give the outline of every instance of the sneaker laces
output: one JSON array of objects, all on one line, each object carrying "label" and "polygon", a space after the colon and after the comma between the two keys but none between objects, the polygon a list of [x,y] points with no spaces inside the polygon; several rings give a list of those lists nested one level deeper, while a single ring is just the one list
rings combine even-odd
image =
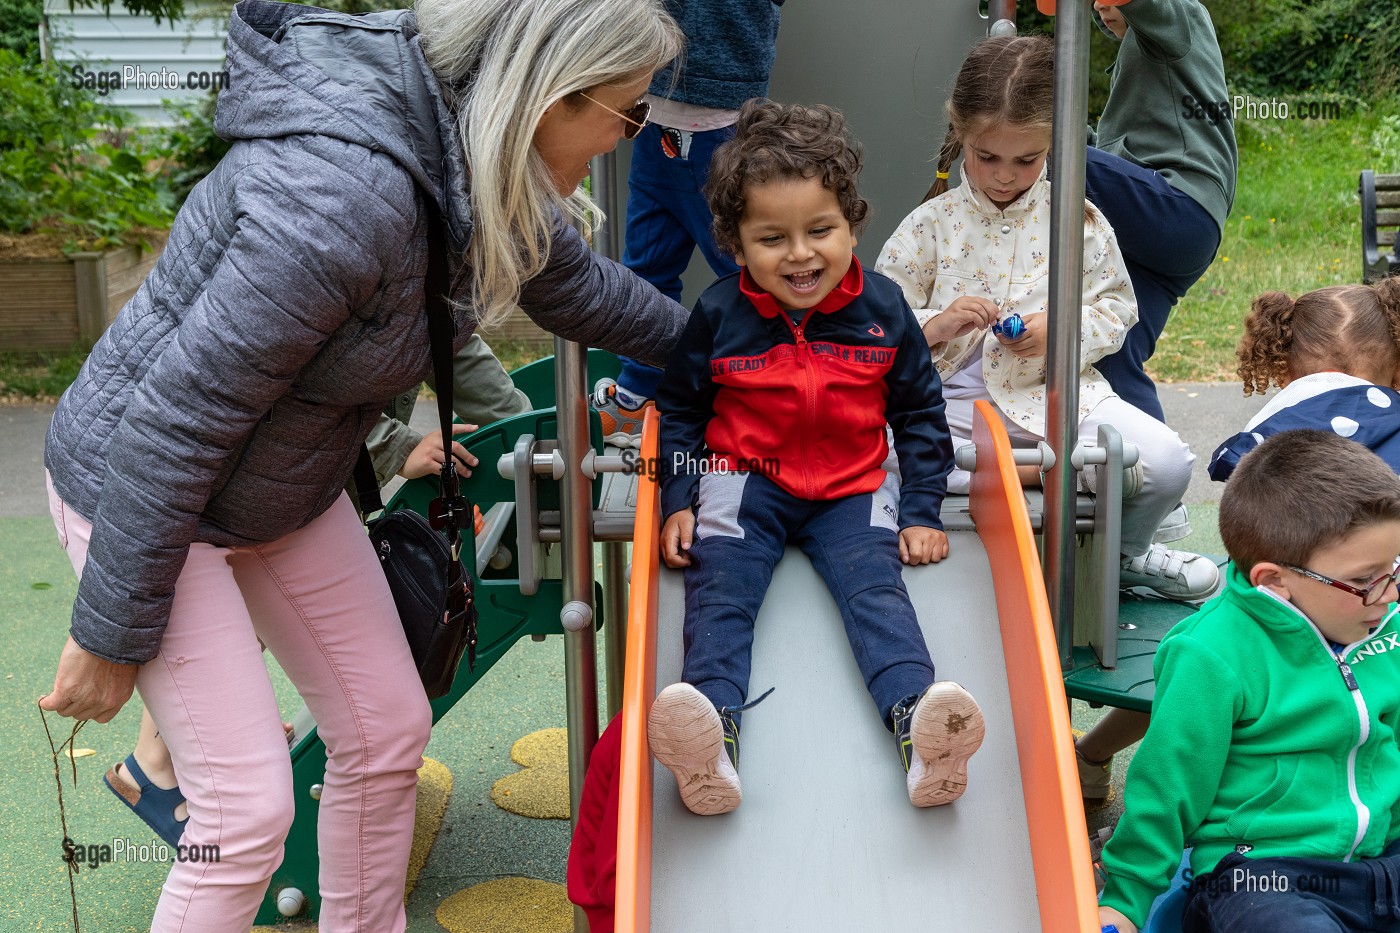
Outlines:
[{"label": "sneaker laces", "polygon": [[760,703],[773,693],[775,688],[770,688],[756,699],[738,706],[717,707],[717,712],[720,718],[724,735],[724,746],[732,766],[737,769],[739,756],[738,747],[739,728],[734,714],[743,712],[752,708]]}]

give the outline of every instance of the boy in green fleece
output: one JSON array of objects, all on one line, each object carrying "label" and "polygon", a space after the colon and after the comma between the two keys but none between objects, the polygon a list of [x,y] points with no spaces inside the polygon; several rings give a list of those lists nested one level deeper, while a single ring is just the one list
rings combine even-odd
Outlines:
[{"label": "boy in green fleece", "polygon": [[1287,431],[1273,436],[1243,458],[1221,497],[1220,533],[1231,560],[1226,589],[1164,637],[1155,656],[1156,693],[1149,730],[1129,769],[1123,816],[1101,855],[1107,880],[1100,908],[1101,922],[1131,933],[1143,924],[1153,899],[1167,887],[1185,848],[1191,846],[1192,883],[1184,915],[1184,932],[1279,933],[1400,930],[1400,634],[1394,605],[1400,538],[1400,477],[1367,448],[1327,431]]}]

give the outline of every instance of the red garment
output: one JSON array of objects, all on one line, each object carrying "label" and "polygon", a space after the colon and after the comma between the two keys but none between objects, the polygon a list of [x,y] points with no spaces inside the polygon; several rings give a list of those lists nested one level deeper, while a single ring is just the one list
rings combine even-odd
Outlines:
[{"label": "red garment", "polygon": [[612,720],[600,736],[589,759],[580,800],[577,822],[571,843],[566,874],[568,899],[587,913],[591,933],[614,933],[615,919],[618,815],[620,795],[621,715]]}]

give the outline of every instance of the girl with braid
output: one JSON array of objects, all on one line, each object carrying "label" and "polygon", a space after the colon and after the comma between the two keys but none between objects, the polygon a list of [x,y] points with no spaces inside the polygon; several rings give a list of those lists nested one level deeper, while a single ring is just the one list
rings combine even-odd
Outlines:
[{"label": "girl with braid", "polygon": [[[947,421],[956,446],[971,437],[973,403],[982,398],[996,404],[1014,446],[1033,447],[1045,437],[1047,317],[1049,294],[1050,186],[1044,169],[1050,145],[1053,90],[1053,44],[1041,36],[989,38],[975,46],[962,66],[947,106],[951,126],[939,158],[938,181],[927,199],[905,219],[883,249],[875,268],[899,284],[922,329],[944,388]],[[1112,229],[1094,205],[1084,202],[1084,270],[1081,313],[1063,323],[1080,329],[1079,442],[1094,445],[1099,425],[1110,422],[1140,452],[1141,484],[1122,506],[1120,585],[1147,588],[1174,599],[1201,599],[1216,589],[1219,571],[1211,560],[1153,542],[1153,534],[1187,489],[1193,456],[1174,430],[1119,398],[1093,364],[1119,348],[1137,318],[1136,296]],[[962,185],[947,191],[946,180],[956,155],[963,155]],[[966,493],[970,475],[955,468],[949,478],[949,492]]]}]

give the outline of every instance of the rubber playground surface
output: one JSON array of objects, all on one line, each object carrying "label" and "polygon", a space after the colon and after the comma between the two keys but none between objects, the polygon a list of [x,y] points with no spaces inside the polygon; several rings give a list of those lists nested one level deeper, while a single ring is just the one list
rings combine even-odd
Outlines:
[{"label": "rubber playground surface", "polygon": [[[418,820],[407,902],[409,931],[463,933],[563,933],[573,928],[574,911],[563,894],[564,870],[569,838],[563,641],[552,636],[541,643],[523,640],[435,727],[420,785]],[[77,584],[58,544],[44,503],[41,446],[49,410],[39,406],[0,407],[0,617],[6,650],[0,663],[5,760],[0,785],[0,933],[73,929],[52,756],[35,700],[49,689]],[[77,735],[75,761],[59,757],[68,830],[77,846],[112,847],[114,862],[83,868],[75,882],[81,929],[111,933],[146,930],[167,868],[149,850],[160,841],[101,784],[104,771],[128,754],[136,735],[140,707],[133,702],[108,725],[89,724]],[[1162,387],[1168,417],[1198,455],[1197,475],[1187,499],[1196,534],[1175,546],[1219,554],[1214,526],[1219,490],[1203,480],[1203,462],[1218,441],[1239,429],[1263,400],[1241,398],[1237,385]],[[285,719],[301,707],[296,695],[274,664],[274,677]],[[1120,809],[1118,801],[1087,814],[1091,830],[1112,820]],[[55,743],[67,739],[72,722],[49,717]],[[1083,729],[1099,715],[1076,702],[1073,722]],[[1114,768],[1120,789],[1127,755]],[[306,922],[276,929],[315,929]]]}]

